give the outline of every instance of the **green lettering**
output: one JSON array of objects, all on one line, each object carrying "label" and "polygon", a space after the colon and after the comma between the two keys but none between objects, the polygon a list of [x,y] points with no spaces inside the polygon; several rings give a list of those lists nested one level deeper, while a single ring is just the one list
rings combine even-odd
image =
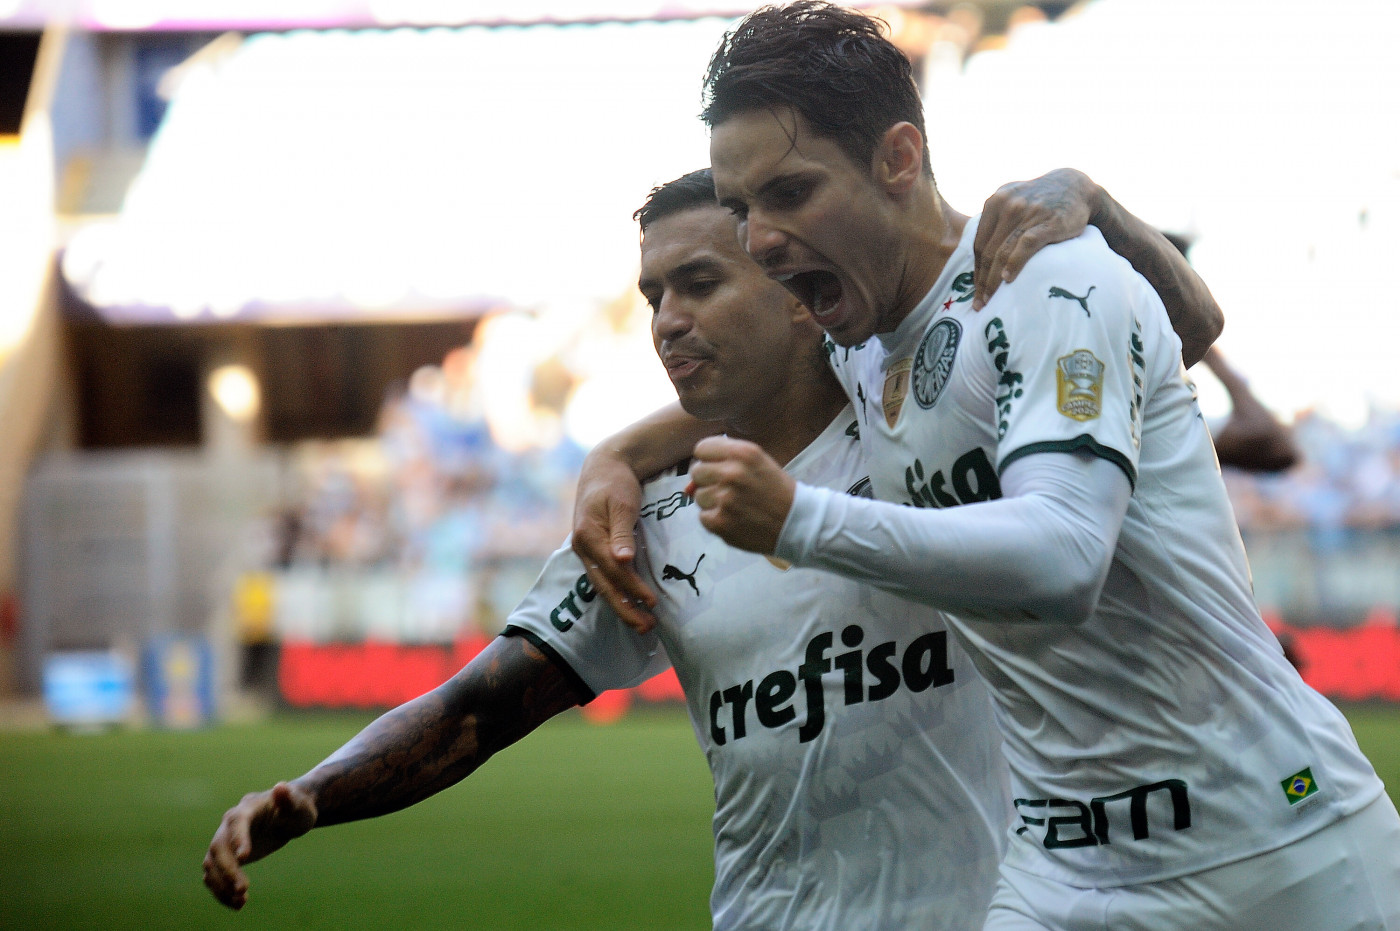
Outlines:
[{"label": "green lettering", "polygon": [[964,504],[999,499],[1002,495],[997,474],[982,447],[976,447],[961,456],[954,462],[952,476],[952,486],[959,500]]},{"label": "green lettering", "polygon": [[867,655],[867,668],[876,679],[876,683],[870,686],[868,696],[869,700],[874,701],[885,699],[896,692],[901,682],[898,670],[891,661],[897,650],[897,645],[893,640],[880,644],[870,650]]},{"label": "green lettering", "polygon": [[776,728],[796,718],[796,710],[788,703],[796,691],[796,677],[791,673],[784,670],[778,670],[764,677],[758,685],[755,696],[755,706],[757,718],[762,725],[769,728]]},{"label": "green lettering", "polygon": [[905,651],[902,662],[903,680],[912,692],[921,692],[932,686],[936,687],[954,682],[954,672],[947,665],[947,634],[943,631],[935,631],[923,635],[913,641]]},{"label": "green lettering", "polygon": [[732,708],[731,721],[735,740],[746,737],[746,720],[745,709],[753,694],[753,683],[751,679],[740,686],[734,686],[724,690],[723,694],[724,698]]},{"label": "green lettering", "polygon": [[719,723],[718,716],[723,703],[721,692],[715,691],[710,698],[710,731],[712,739],[716,745],[723,746],[727,741],[725,730]]},{"label": "green lettering", "polygon": [[1147,798],[1154,792],[1165,790],[1169,793],[1173,814],[1173,826],[1175,830],[1182,830],[1191,826],[1191,817],[1187,783],[1179,779],[1170,779],[1133,788],[1124,792],[1092,799],[1090,805],[1093,812],[1093,830],[1100,844],[1109,844],[1109,825],[1106,809],[1106,803],[1129,799],[1130,819],[1134,840],[1148,839]]}]

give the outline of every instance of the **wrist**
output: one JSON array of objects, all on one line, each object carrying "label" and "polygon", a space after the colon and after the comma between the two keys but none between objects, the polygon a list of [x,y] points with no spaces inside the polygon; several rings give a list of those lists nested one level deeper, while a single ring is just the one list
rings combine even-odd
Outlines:
[{"label": "wrist", "polygon": [[1106,190],[1081,172],[1076,172],[1080,185],[1079,189],[1089,209],[1089,224],[1101,228],[1118,228],[1118,212],[1119,206]]},{"label": "wrist", "polygon": [[317,826],[321,819],[321,800],[320,795],[321,783],[312,778],[312,774],[309,773],[301,777],[287,782],[287,787],[293,794],[301,797],[309,806],[312,817],[308,830]]},{"label": "wrist", "polygon": [[831,490],[795,482],[792,489],[792,496],[786,517],[774,547],[773,556],[795,565],[805,565],[812,556],[817,545],[829,501],[836,493]]}]

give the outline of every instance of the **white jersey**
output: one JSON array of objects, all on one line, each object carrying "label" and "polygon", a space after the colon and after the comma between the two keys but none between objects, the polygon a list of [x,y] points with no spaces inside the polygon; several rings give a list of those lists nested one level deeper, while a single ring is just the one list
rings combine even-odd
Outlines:
[{"label": "white jersey", "polygon": [[[553,555],[532,591],[509,620],[508,633],[524,633],[566,662],[592,693],[636,684],[673,662],[715,784],[715,883],[710,904],[716,929],[981,929],[1012,818],[1006,770],[986,689],[963,652],[949,642],[940,613],[833,574],[788,566],[729,546],[702,527],[682,474],[646,483],[638,535],[638,568],[659,596],[656,631],[636,636],[596,597],[576,556],[566,548]],[[868,488],[850,408],[786,467],[810,484],[857,493]]]},{"label": "white jersey", "polygon": [[849,350],[827,343],[834,368],[855,402],[876,498],[921,507],[946,507],[1000,498],[999,477],[1009,462],[1036,452],[1085,450],[1120,466],[1134,487],[1103,592],[1089,620],[1072,626],[1029,621],[1013,612],[966,612],[949,622],[992,688],[1021,821],[1007,855],[1010,866],[1080,886],[1111,886],[1183,875],[1282,846],[1368,804],[1383,790],[1338,710],[1300,680],[1258,615],[1243,549],[1207,432],[1180,363],[1180,343],[1155,292],[1091,227],[1076,240],[1045,248],[978,313],[971,310],[974,219],[934,288],[895,332]]}]

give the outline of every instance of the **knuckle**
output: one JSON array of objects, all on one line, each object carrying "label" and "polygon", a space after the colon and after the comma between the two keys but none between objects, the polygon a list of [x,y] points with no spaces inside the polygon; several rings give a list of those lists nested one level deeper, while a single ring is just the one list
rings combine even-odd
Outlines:
[{"label": "knuckle", "polygon": [[1013,190],[1006,190],[1002,199],[1004,208],[1011,212],[1020,212],[1025,211],[1028,207],[1030,202],[1025,191],[1018,187]]}]

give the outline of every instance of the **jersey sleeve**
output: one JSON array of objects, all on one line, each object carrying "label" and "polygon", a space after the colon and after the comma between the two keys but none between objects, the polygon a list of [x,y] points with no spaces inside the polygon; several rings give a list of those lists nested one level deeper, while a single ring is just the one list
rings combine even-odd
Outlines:
[{"label": "jersey sleeve", "polygon": [[1111,252],[1096,229],[1091,227],[1075,240],[1049,247],[1034,256],[1014,283],[1002,286],[983,312],[989,316],[986,344],[990,363],[996,369],[997,467],[999,473],[1018,458],[1035,453],[1086,450],[1118,465],[1135,486],[1141,436],[1146,363],[1141,318],[1159,298],[1127,262]]},{"label": "jersey sleeve", "polygon": [[508,618],[504,634],[524,637],[571,669],[591,699],[604,690],[636,686],[668,668],[670,663],[656,633],[638,634],[614,613],[591,585],[581,561],[567,544],[551,555],[534,585]]}]

